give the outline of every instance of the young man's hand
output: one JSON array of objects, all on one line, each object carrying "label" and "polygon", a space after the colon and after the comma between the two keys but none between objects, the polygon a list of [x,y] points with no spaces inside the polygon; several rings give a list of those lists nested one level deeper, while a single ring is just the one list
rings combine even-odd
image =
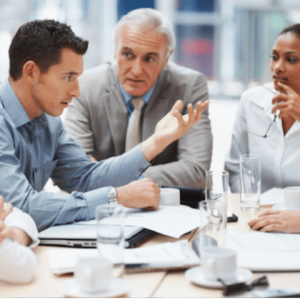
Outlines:
[{"label": "young man's hand", "polygon": [[118,203],[126,207],[133,208],[142,208],[148,210],[157,210],[159,206],[160,200],[160,189],[150,178],[145,178],[140,180],[131,182],[130,184],[117,188],[117,195]]}]

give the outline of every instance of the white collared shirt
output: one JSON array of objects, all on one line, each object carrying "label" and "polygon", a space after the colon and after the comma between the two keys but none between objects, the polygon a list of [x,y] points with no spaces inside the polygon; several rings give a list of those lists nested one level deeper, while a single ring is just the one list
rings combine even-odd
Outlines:
[{"label": "white collared shirt", "polygon": [[27,214],[16,208],[14,208],[12,212],[8,215],[4,221],[6,226],[13,227],[17,227],[25,231],[32,240],[31,246],[27,247],[22,245],[17,242],[7,238],[0,243],[0,282],[11,283],[27,283],[31,281],[33,277],[36,268],[37,262],[36,256],[30,248],[37,246],[39,242],[37,229],[35,224],[32,218]]},{"label": "white collared shirt", "polygon": [[[261,86],[243,92],[237,113],[232,137],[231,148],[225,159],[225,168],[230,174],[230,184],[232,192],[236,193],[240,192],[239,157],[242,154],[260,154],[262,163],[262,177],[261,192],[264,192],[274,187],[283,188],[287,186],[300,186],[300,123],[296,120],[289,131],[284,136],[281,119],[277,118],[276,127],[270,136],[263,138],[250,133],[245,129],[245,125],[248,130],[263,136],[266,132],[268,127],[274,119],[274,114],[270,114],[273,107],[272,100],[275,95]],[[272,83],[265,86],[275,91]]]}]

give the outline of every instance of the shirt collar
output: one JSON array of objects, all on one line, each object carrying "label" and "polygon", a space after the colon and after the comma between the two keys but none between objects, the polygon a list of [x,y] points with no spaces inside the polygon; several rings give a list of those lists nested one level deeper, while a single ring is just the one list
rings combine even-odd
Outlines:
[{"label": "shirt collar", "polygon": [[[146,93],[139,98],[141,98],[148,104],[151,97],[156,87],[158,81],[157,79],[153,87]],[[127,94],[121,85],[119,81],[118,82],[118,83],[120,90],[122,96],[126,104],[130,103],[128,102],[134,97],[131,95]]]},{"label": "shirt collar", "polygon": [[267,87],[265,88],[261,86],[257,86],[250,95],[250,100],[258,106],[262,108],[267,116],[272,119],[274,118],[274,114],[271,113],[272,110],[274,106],[272,103],[272,99],[276,96],[271,91],[275,93],[277,93],[275,89],[274,88],[272,83],[270,83],[263,86]]},{"label": "shirt collar", "polygon": [[[22,126],[28,123],[30,123],[30,120],[25,110],[16,95],[12,88],[8,79],[7,77],[0,85],[0,98],[2,102],[3,106],[5,110],[12,120],[17,128]],[[41,126],[45,126],[48,122],[47,118],[45,113],[43,112],[39,117],[34,119],[32,123],[38,124],[38,122]]]}]

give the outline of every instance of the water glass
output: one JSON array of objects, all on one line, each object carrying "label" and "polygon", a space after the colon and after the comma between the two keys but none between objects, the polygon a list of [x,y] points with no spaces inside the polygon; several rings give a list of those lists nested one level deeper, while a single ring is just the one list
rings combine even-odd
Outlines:
[{"label": "water glass", "polygon": [[259,155],[246,154],[240,156],[240,209],[248,211],[253,211],[258,210],[260,205],[261,183],[261,160]]},{"label": "water glass", "polygon": [[120,205],[113,207],[109,204],[104,204],[96,207],[95,215],[97,223],[97,246],[100,257],[108,259],[113,263],[113,277],[122,277],[124,273],[124,207]]},{"label": "water glass", "polygon": [[206,171],[206,200],[221,200],[227,203],[228,191],[229,173],[226,171],[217,171],[213,170],[211,171]]},{"label": "water glass", "polygon": [[200,248],[200,252],[204,252],[206,248],[217,247],[226,247],[226,238],[227,216],[227,203],[221,200],[206,200],[199,203],[200,219],[199,234]]}]

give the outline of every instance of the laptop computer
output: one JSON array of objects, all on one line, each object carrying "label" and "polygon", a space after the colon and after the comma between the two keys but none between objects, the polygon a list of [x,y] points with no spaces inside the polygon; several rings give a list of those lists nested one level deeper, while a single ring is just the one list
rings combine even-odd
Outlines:
[{"label": "laptop computer", "polygon": [[[75,247],[86,248],[97,248],[96,234],[96,230],[95,225],[88,225],[68,224],[66,225],[54,226],[46,229],[40,232],[38,236],[40,240],[40,245],[57,246]],[[147,240],[151,237],[157,233],[153,231],[134,226],[125,226],[125,234],[125,248],[130,248],[135,247]]]}]

